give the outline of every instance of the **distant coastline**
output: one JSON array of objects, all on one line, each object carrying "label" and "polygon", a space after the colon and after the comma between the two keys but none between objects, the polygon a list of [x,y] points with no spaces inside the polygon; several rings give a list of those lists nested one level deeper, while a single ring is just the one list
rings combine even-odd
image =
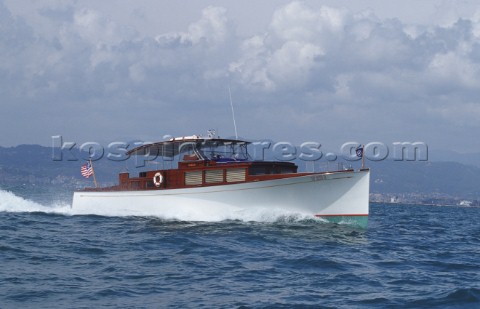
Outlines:
[{"label": "distant coastline", "polygon": [[419,206],[440,207],[449,207],[470,208],[480,208],[480,204],[470,205],[469,206],[465,205],[453,204],[449,204],[449,202],[435,204],[431,204],[419,202],[386,202],[382,201],[370,200],[370,203],[379,204],[394,205],[398,205]]},{"label": "distant coastline", "polygon": [[[371,168],[371,186],[370,201],[374,203],[427,205],[439,206],[480,207],[480,193],[477,186],[480,181],[480,167],[454,162],[430,162],[386,161],[378,162],[367,162],[367,166]],[[52,148],[36,145],[21,145],[7,148],[0,147],[0,189],[11,191],[15,193],[24,191],[41,192],[50,192],[54,188],[67,192],[94,184],[80,175],[80,167],[84,161],[56,161],[52,160]],[[95,163],[96,170],[99,182],[103,185],[111,185],[116,184],[118,172],[128,170],[132,175],[141,171],[125,161],[100,160]]]}]

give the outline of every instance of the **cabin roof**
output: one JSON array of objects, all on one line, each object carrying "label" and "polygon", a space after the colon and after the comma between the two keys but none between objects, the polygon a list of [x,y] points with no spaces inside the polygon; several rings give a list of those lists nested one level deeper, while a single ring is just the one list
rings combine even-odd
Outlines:
[{"label": "cabin roof", "polygon": [[165,141],[147,144],[137,147],[125,153],[129,155],[155,156],[172,157],[181,153],[189,150],[189,145],[193,145],[198,148],[218,147],[234,145],[246,145],[252,143],[247,141],[234,139],[210,138],[203,138],[195,136],[185,137],[175,138]]}]

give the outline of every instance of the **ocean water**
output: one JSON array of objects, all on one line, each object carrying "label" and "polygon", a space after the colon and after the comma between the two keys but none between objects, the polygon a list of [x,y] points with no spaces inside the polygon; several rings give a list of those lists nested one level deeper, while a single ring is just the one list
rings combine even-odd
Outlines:
[{"label": "ocean water", "polygon": [[299,214],[286,213],[279,209],[268,212],[260,211],[225,220],[202,221],[142,216],[78,216],[69,214],[70,202],[61,194],[39,196],[26,192],[14,194],[0,189],[0,308],[480,308],[480,208],[439,207],[407,205],[372,204],[368,229],[363,229],[345,224],[331,224]]}]

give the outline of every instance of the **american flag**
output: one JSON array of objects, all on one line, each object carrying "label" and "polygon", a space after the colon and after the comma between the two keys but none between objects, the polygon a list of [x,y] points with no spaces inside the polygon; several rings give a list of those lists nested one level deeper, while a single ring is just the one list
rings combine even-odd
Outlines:
[{"label": "american flag", "polygon": [[89,178],[92,174],[93,176],[93,169],[90,163],[91,162],[86,162],[81,168],[81,173],[85,178]]}]

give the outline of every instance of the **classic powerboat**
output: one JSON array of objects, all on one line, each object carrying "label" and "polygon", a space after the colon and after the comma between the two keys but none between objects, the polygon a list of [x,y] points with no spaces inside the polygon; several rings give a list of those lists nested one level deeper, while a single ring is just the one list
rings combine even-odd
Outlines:
[{"label": "classic powerboat", "polygon": [[212,212],[232,213],[257,209],[280,209],[294,213],[307,214],[330,222],[351,224],[366,227],[369,213],[369,184],[370,170],[364,168],[356,170],[352,168],[321,172],[298,172],[298,166],[291,162],[253,160],[248,153],[249,141],[214,137],[193,136],[175,138],[164,141],[142,145],[127,152],[128,155],[144,158],[159,158],[173,167],[155,169],[134,175],[124,172],[119,174],[118,185],[98,188],[86,188],[73,194],[72,212],[76,214],[104,214],[113,209],[130,214],[175,217],[175,211],[188,204],[189,209],[200,214]]}]

